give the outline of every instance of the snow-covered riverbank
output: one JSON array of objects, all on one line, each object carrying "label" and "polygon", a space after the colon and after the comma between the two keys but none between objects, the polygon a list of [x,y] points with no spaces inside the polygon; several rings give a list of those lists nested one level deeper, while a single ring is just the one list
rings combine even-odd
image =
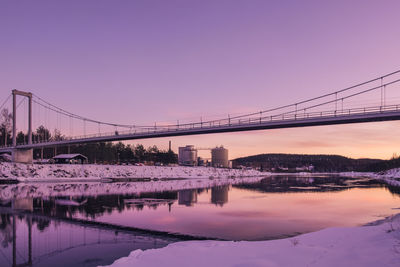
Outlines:
[{"label": "snow-covered riverbank", "polygon": [[285,266],[373,266],[399,266],[400,262],[400,214],[382,221],[365,226],[346,228],[329,228],[316,232],[305,234],[291,238],[267,241],[242,242],[220,241],[192,241],[173,243],[164,248],[147,250],[135,250],[127,257],[121,258],[109,266],[116,267],[141,266],[151,267],[168,266],[222,266],[236,266],[268,267]]},{"label": "snow-covered riverbank", "polygon": [[383,172],[371,175],[372,178],[383,180],[385,182],[390,185],[396,186],[400,186],[400,168],[394,168],[396,169],[391,169]]},{"label": "snow-covered riverbank", "polygon": [[39,181],[43,182],[64,181],[97,181],[109,178],[113,178],[121,180],[130,178],[145,179],[172,179],[181,178],[185,179],[222,178],[252,177],[278,175],[293,176],[338,175],[352,177],[365,177],[379,179],[384,181],[392,185],[400,186],[400,168],[388,170],[380,173],[345,172],[339,173],[272,173],[260,172],[256,170],[229,169],[205,167],[161,166],[138,166],[116,165],[98,165],[92,164],[80,165],[32,164],[23,164],[4,162],[0,162],[0,179],[17,180],[21,182],[32,182]]},{"label": "snow-covered riverbank", "polygon": [[391,169],[381,172],[377,173],[369,172],[345,172],[339,173],[339,175],[347,177],[351,177],[360,178],[364,177],[369,178],[380,180],[390,185],[395,186],[400,186],[400,168],[393,168],[395,169]]},{"label": "snow-covered riverbank", "polygon": [[0,201],[8,201],[17,198],[59,197],[64,196],[74,197],[75,196],[86,196],[109,195],[117,194],[130,195],[139,195],[143,193],[155,193],[159,192],[183,190],[190,189],[207,188],[226,185],[234,185],[246,183],[257,183],[265,177],[257,177],[222,178],[214,179],[208,179],[200,178],[173,180],[162,180],[146,182],[119,182],[107,183],[95,181],[93,182],[84,182],[80,181],[76,182],[24,182],[17,184],[6,184],[0,185]]},{"label": "snow-covered riverbank", "polygon": [[193,178],[223,178],[246,177],[253,177],[267,174],[254,170],[249,170],[229,169],[205,167],[186,167],[178,166],[174,167],[160,166],[134,166],[112,165],[95,165],[91,164],[83,165],[57,165],[53,164],[43,165],[34,164],[30,165],[24,164],[6,163],[0,163],[0,179],[11,179],[23,182],[32,181],[53,181],[81,179],[86,180],[99,180],[107,178],[120,178],[122,179],[133,178],[167,179],[184,178],[188,179]]}]

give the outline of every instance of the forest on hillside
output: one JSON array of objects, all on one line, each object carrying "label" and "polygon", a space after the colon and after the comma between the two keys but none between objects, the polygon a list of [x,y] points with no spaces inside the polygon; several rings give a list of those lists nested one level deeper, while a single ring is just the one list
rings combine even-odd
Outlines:
[{"label": "forest on hillside", "polygon": [[303,166],[315,172],[329,172],[358,171],[363,172],[367,171],[372,172],[382,171],[387,169],[400,167],[400,158],[395,155],[390,160],[372,159],[365,158],[363,159],[354,159],[337,155],[316,155],[294,154],[261,154],[239,158],[233,160],[233,166],[237,167],[241,166],[257,168],[262,170],[271,171],[278,171],[280,172],[285,171],[292,172],[301,169]]}]

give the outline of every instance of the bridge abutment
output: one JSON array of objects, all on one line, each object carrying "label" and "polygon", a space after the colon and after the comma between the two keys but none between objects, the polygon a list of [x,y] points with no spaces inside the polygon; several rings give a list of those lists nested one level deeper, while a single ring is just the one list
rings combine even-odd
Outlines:
[{"label": "bridge abutment", "polygon": [[16,163],[21,163],[32,164],[33,160],[33,149],[13,149],[12,152],[12,161]]}]

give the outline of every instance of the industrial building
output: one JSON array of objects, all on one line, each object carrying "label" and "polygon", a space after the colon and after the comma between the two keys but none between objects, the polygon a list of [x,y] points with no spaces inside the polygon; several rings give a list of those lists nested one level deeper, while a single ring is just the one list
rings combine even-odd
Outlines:
[{"label": "industrial building", "polygon": [[197,166],[197,151],[194,147],[193,145],[188,145],[184,147],[179,147],[178,160],[179,165],[190,166]]},{"label": "industrial building", "polygon": [[218,147],[211,149],[211,162],[213,167],[226,168],[228,168],[229,167],[228,150],[226,149],[222,146],[221,146],[219,147]]},{"label": "industrial building", "polygon": [[222,146],[213,148],[196,148],[192,145],[188,145],[184,147],[179,147],[178,161],[179,165],[188,166],[209,166],[209,161],[197,156],[199,150],[207,150],[211,151],[211,166],[219,168],[231,168],[231,163],[228,158],[228,150]]}]

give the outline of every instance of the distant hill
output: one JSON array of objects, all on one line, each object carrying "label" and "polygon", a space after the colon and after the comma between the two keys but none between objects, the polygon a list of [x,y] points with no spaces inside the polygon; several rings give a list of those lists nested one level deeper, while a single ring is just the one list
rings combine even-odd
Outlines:
[{"label": "distant hill", "polygon": [[[336,155],[314,155],[292,154],[260,154],[251,156],[239,158],[233,160],[233,167],[237,167],[242,166],[260,168],[264,170],[287,171],[296,171],[307,170],[307,169],[318,172],[358,171],[380,171],[386,167],[388,160],[372,159],[354,159]],[[399,164],[400,166],[400,159]]]}]

